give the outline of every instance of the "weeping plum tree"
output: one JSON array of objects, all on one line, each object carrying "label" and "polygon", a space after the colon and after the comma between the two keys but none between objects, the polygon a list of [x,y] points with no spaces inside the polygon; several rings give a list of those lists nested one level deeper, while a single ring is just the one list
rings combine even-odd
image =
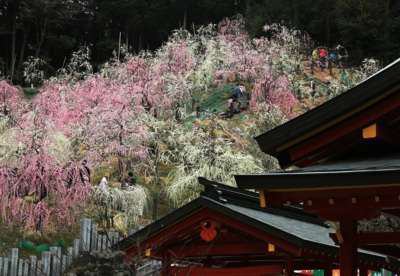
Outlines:
[{"label": "weeping plum tree", "polygon": [[12,168],[2,168],[3,172],[0,179],[1,195],[1,206],[2,220],[10,224],[41,231],[51,223],[58,225],[68,225],[75,222],[83,203],[87,196],[90,188],[87,183],[80,181],[79,171],[75,170],[73,177],[73,185],[69,187],[67,179],[66,171],[73,168],[66,168],[57,163],[57,161],[44,153],[36,154],[31,153],[21,157],[19,166]]},{"label": "weeping plum tree", "polygon": [[22,93],[17,87],[10,85],[6,80],[0,80],[0,116],[6,117],[8,119],[15,120],[20,114],[20,113],[24,111],[24,102],[22,98]]},{"label": "weeping plum tree", "polygon": [[2,221],[10,224],[41,231],[52,224],[61,225],[68,225],[75,222],[81,208],[90,189],[89,183],[82,181],[81,172],[73,163],[62,164],[47,152],[51,147],[44,118],[32,111],[30,115],[26,114],[16,130],[15,142],[20,144],[18,162],[2,162],[0,180],[0,203]]},{"label": "weeping plum tree", "polygon": [[170,176],[171,182],[166,191],[168,196],[175,204],[179,206],[197,197],[200,190],[198,183],[198,177],[204,177],[230,185],[234,185],[233,175],[262,172],[264,167],[261,161],[250,154],[242,152],[238,146],[232,143],[231,139],[219,135],[216,133],[223,131],[223,126],[219,124],[217,120],[211,120],[208,127],[195,127],[189,131],[181,127],[176,127],[167,141],[172,150],[171,157],[171,162],[175,163],[175,169],[171,171]]}]

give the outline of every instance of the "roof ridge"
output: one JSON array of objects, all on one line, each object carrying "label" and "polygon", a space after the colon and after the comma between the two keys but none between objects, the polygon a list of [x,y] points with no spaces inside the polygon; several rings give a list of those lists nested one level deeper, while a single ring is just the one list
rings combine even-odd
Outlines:
[{"label": "roof ridge", "polygon": [[230,204],[258,211],[272,214],[301,221],[319,225],[325,225],[325,222],[310,214],[304,212],[302,208],[295,206],[286,206],[279,208],[261,208],[259,204],[259,197],[258,193],[248,191],[233,187],[201,177],[199,177],[199,183],[205,187],[205,191],[201,193],[201,197],[206,200],[210,200],[216,201],[222,204]]}]

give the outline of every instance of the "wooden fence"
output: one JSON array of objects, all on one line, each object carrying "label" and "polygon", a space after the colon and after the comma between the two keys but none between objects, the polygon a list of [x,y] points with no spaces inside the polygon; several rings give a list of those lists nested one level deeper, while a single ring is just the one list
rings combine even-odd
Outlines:
[{"label": "wooden fence", "polygon": [[57,247],[50,247],[49,251],[42,252],[41,257],[31,256],[28,258],[20,258],[18,248],[12,248],[10,254],[7,256],[0,257],[0,276],[61,276],[72,263],[82,252],[103,251],[108,249],[123,238],[117,231],[111,231],[104,234],[100,234],[97,229],[97,225],[90,219],[81,219],[80,238],[73,241],[73,246],[65,248]]}]

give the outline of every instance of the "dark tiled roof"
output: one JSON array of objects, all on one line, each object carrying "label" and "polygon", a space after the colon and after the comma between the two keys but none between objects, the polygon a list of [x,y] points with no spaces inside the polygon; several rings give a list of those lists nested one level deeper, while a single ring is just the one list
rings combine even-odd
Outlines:
[{"label": "dark tiled roof", "polygon": [[280,215],[258,210],[243,207],[231,204],[224,204],[224,207],[237,213],[248,217],[256,221],[269,226],[277,231],[281,231],[287,233],[300,240],[304,242],[310,242],[322,245],[335,246],[334,242],[333,242],[329,236],[330,233],[334,232],[334,230],[325,226],[305,221],[298,220],[294,218],[282,216]]},{"label": "dark tiled roof", "polygon": [[266,189],[280,189],[303,188],[318,188],[346,186],[357,186],[386,185],[396,183],[400,183],[400,156],[393,156],[382,158],[374,158],[363,160],[351,160],[312,166],[302,169],[274,172],[256,175],[239,175],[235,176],[238,187],[245,189],[255,189],[259,188]]},{"label": "dark tiled roof", "polygon": [[313,171],[339,171],[370,170],[380,170],[387,169],[385,170],[396,169],[400,169],[400,155],[393,155],[391,156],[387,156],[380,158],[374,158],[372,157],[363,159],[351,160],[337,162],[333,162],[310,166],[301,169],[293,170],[294,171],[312,172]]},{"label": "dark tiled roof", "polygon": [[[200,183],[205,187],[205,192],[197,199],[174,211],[157,221],[134,233],[115,246],[122,250],[125,250],[151,237],[167,227],[175,224],[202,208],[207,208],[220,213],[276,236],[284,239],[300,247],[308,246],[331,251],[336,251],[337,247],[328,235],[335,231],[320,220],[313,216],[305,213],[301,209],[294,207],[288,207],[281,209],[271,209],[273,208],[262,209],[258,207],[258,194],[252,192],[242,191],[238,189],[204,179],[200,179]],[[382,260],[385,256],[377,253],[360,250],[364,257],[378,259]]]}]

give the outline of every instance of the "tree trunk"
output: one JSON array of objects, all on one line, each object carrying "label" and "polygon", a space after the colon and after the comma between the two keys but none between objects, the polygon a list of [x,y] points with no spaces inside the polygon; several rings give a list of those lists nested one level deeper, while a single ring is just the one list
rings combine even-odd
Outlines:
[{"label": "tree trunk", "polygon": [[326,13],[326,23],[325,21],[326,27],[325,25],[326,31],[326,40],[328,45],[326,46],[329,46],[331,42],[331,11],[333,8],[332,4],[331,4],[330,0],[326,0],[326,7],[325,5]]},{"label": "tree trunk", "polygon": [[128,52],[129,50],[129,26],[130,25],[126,24],[126,28],[124,29],[126,29],[125,34],[125,44],[127,48]]},{"label": "tree trunk", "polygon": [[139,53],[142,49],[142,36],[140,33],[138,40],[138,51]]},{"label": "tree trunk", "polygon": [[18,65],[18,70],[20,70],[22,68],[25,56],[25,51],[27,39],[27,34],[24,30],[23,34],[23,38],[20,50],[19,60]]},{"label": "tree trunk", "polygon": [[37,45],[37,47],[35,53],[35,57],[38,58],[40,54],[42,46],[43,45],[46,34],[47,26],[47,22],[49,21],[45,17],[43,25],[40,31],[39,38]]},{"label": "tree trunk", "polygon": [[298,9],[298,5],[297,0],[293,0],[291,1],[292,11],[293,25],[297,28],[299,28],[299,22]]},{"label": "tree trunk", "polygon": [[183,23],[182,27],[185,31],[187,28],[187,5],[185,5],[185,7],[183,19]]},{"label": "tree trunk", "polygon": [[13,80],[15,71],[16,57],[16,47],[17,27],[17,20],[19,5],[19,1],[15,1],[13,7],[12,26],[12,31],[11,48],[11,52],[10,71],[10,77],[11,83]]}]

